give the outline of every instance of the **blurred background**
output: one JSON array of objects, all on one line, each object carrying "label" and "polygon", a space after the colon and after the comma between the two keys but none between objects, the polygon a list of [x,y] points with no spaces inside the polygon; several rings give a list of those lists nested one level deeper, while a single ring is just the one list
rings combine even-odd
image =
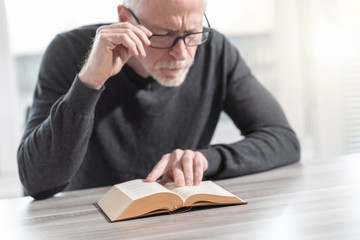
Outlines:
[{"label": "blurred background", "polygon": [[[360,152],[360,0],[225,0],[219,1],[209,0],[206,12],[212,27],[226,34],[237,48],[257,77],[281,104],[301,141],[303,161],[314,161],[335,156]],[[21,185],[17,175],[16,152],[24,126],[26,108],[31,104],[38,71],[44,50],[57,33],[88,24],[112,22],[117,22],[117,5],[123,0],[56,0],[52,1],[38,0],[27,1],[23,0],[0,0],[0,74],[1,78],[0,115],[0,199],[22,196]],[[239,139],[239,133],[226,115],[223,114],[212,143],[231,142]]]}]

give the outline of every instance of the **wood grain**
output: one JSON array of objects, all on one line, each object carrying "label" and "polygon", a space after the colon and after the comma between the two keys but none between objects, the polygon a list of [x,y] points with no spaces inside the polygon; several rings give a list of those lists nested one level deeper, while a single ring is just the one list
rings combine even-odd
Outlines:
[{"label": "wood grain", "polygon": [[172,215],[165,214],[126,221],[111,223],[101,214],[94,204],[110,187],[91,189],[61,193],[50,199],[38,201],[34,201],[29,197],[0,200],[0,219],[1,239],[242,239],[309,239],[360,239],[360,154],[329,159],[315,160],[295,164],[262,173],[218,181],[216,183],[248,202],[246,205],[197,209],[184,213]]}]

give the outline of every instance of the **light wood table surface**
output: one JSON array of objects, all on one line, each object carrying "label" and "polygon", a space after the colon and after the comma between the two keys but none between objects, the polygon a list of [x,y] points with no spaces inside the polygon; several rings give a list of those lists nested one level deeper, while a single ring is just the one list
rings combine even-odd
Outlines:
[{"label": "light wood table surface", "polygon": [[274,239],[279,240],[316,239],[360,239],[360,154],[329,159],[305,161],[262,173],[224,180],[215,182],[248,202],[247,205],[230,206],[201,209],[173,215],[166,214],[119,222],[110,223],[94,205],[110,187],[99,188],[61,193],[52,198],[46,200],[36,201],[29,197],[0,200],[0,239],[247,239]]}]

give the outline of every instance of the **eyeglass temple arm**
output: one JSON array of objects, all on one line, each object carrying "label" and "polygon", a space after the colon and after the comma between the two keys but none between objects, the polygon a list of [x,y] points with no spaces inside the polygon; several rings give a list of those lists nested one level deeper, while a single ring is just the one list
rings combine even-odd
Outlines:
[{"label": "eyeglass temple arm", "polygon": [[209,22],[206,14],[204,12],[204,16],[209,27],[211,30],[211,26]]},{"label": "eyeglass temple arm", "polygon": [[141,24],[139,20],[134,13],[129,7],[128,9],[129,11],[137,23],[141,25]]}]

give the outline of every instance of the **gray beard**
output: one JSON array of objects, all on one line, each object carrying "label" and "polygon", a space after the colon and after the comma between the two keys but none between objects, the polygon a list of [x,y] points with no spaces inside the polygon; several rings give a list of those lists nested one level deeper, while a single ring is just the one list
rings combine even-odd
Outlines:
[{"label": "gray beard", "polygon": [[[169,62],[160,62],[156,64],[154,68],[153,68],[147,63],[145,59],[140,59],[140,61],[146,72],[153,78],[161,85],[167,87],[177,87],[181,85],[185,80],[190,68],[191,67],[193,63],[193,59],[168,63]],[[175,77],[168,77],[164,76],[161,72],[161,68],[168,68],[172,69],[179,68],[183,68],[183,70]]]}]

